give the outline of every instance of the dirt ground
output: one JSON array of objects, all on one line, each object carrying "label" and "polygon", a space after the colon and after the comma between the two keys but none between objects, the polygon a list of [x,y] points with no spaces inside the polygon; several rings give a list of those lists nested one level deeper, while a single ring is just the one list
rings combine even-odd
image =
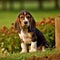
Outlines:
[{"label": "dirt ground", "polygon": [[39,57],[34,56],[28,60],[60,60],[60,53],[58,54],[54,54],[49,56],[45,56],[41,58]]}]

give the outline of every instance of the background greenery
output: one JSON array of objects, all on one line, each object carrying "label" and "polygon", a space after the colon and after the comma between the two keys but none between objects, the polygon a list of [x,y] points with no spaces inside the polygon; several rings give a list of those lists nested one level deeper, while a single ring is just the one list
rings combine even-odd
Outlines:
[{"label": "background greenery", "polygon": [[[54,17],[56,17],[59,13],[60,15],[60,9],[58,9],[54,8],[55,4],[54,6],[54,1],[44,1],[43,4],[43,8],[45,9],[40,9],[39,6],[38,1],[27,1],[23,3],[24,7],[23,5],[24,10],[28,10],[33,16],[36,21],[38,21],[42,20],[43,17],[47,18],[51,16]],[[0,27],[3,25],[7,25],[5,26],[10,27],[12,22],[15,22],[16,18],[17,18],[18,14],[21,10],[22,5],[21,2],[18,2],[14,1],[12,5],[12,2],[11,5],[12,9],[10,11],[10,7],[9,9],[10,5],[9,2],[7,2],[5,7],[4,5],[2,9],[2,2],[0,2]],[[60,0],[59,1],[59,8],[60,6]],[[3,10],[3,8],[6,8],[6,10]],[[4,1],[4,3],[5,3],[5,2]],[[22,8],[22,10],[23,10],[23,9]]]},{"label": "background greenery", "polygon": [[[4,59],[9,60],[25,60],[29,58],[30,58],[30,57],[35,55],[40,57],[40,56],[52,54],[57,52],[55,50],[51,50],[51,48],[46,50],[46,52],[43,52],[39,51],[36,53],[31,53],[21,54],[19,53],[21,49],[20,46],[20,39],[18,35],[14,29],[15,28],[10,27],[13,26],[10,24],[15,22],[18,15],[21,10],[22,9],[18,9],[20,8],[19,5],[20,5],[18,1],[18,3],[14,2],[13,4],[14,10],[13,8],[10,12],[9,7],[9,3],[7,3],[7,10],[3,10],[1,8],[0,12],[0,60],[6,60]],[[53,17],[53,18],[57,17],[60,13],[60,9],[53,9],[54,5],[54,2],[44,2],[44,4],[43,4],[45,9],[38,9],[38,3],[36,2],[28,2],[27,4],[27,2],[24,4],[25,8],[24,9],[29,11],[32,15],[34,18],[36,22],[39,22],[37,24],[41,22],[41,21],[45,21],[43,19],[45,16],[47,22],[49,20],[48,17]],[[45,24],[45,23],[41,25],[39,24],[40,25],[36,27],[40,30],[41,30],[49,44],[50,47],[53,47],[54,45],[55,38],[54,37],[55,31],[55,27],[54,22],[52,25],[51,23]],[[0,1],[0,8],[2,7],[1,4],[2,4]],[[10,55],[7,57],[5,56]],[[12,53],[14,54],[11,54]]]},{"label": "background greenery", "polygon": [[60,51],[58,50],[53,49],[53,50],[48,49],[47,48],[45,52],[38,51],[33,53],[26,53],[22,54],[18,53],[10,54],[9,56],[0,58],[0,60],[30,60],[30,59],[32,56],[34,59],[31,60],[37,59],[35,58],[34,57],[41,57],[39,58],[43,57],[47,57],[51,55],[52,56],[54,54],[58,54]]},{"label": "background greenery", "polygon": [[[11,23],[15,22],[19,12],[21,11],[0,11],[0,27],[1,29],[2,25],[7,25],[5,26],[10,27],[11,25]],[[56,10],[48,11],[50,10],[44,11],[39,11],[41,10],[33,11],[35,10],[31,11],[30,9],[30,12],[36,21],[38,21],[42,20],[43,16],[44,17],[47,19],[49,17],[56,17],[58,14],[59,16],[60,10]],[[28,11],[29,11],[29,10],[28,9]]]}]

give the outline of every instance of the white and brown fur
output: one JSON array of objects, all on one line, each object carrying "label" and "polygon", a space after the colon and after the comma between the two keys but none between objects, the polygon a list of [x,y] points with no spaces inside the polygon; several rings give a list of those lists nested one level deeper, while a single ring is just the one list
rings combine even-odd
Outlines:
[{"label": "white and brown fur", "polygon": [[[17,19],[15,23],[15,27],[18,31],[19,36],[21,40],[21,46],[22,50],[21,53],[30,52],[36,52],[38,48],[39,49],[41,45],[41,50],[44,51],[45,51],[45,47],[48,47],[47,41],[46,40],[42,33],[36,28],[36,24],[34,19],[31,14],[27,11],[23,10],[25,11],[21,11],[19,14]],[[29,49],[28,47],[29,44]]]}]

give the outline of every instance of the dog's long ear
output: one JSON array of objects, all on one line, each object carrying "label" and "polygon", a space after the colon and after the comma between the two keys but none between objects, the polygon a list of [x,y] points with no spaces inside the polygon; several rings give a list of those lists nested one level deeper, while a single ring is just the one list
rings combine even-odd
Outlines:
[{"label": "dog's long ear", "polygon": [[36,27],[36,23],[33,17],[31,17],[30,25],[29,30],[30,30],[34,31]]},{"label": "dog's long ear", "polygon": [[36,27],[36,23],[33,17],[31,19],[31,25],[34,27]]},{"label": "dog's long ear", "polygon": [[15,28],[18,32],[19,34],[20,32],[20,28],[19,19],[18,17],[15,23]]}]

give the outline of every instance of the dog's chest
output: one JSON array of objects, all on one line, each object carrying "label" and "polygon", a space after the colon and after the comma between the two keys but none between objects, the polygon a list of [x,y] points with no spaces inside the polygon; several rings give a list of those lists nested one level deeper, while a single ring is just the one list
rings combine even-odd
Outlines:
[{"label": "dog's chest", "polygon": [[30,32],[30,33],[26,31],[25,33],[25,31],[21,31],[20,35],[19,33],[20,38],[25,42],[23,43],[27,43],[27,44],[31,43],[32,39],[32,32]]}]

